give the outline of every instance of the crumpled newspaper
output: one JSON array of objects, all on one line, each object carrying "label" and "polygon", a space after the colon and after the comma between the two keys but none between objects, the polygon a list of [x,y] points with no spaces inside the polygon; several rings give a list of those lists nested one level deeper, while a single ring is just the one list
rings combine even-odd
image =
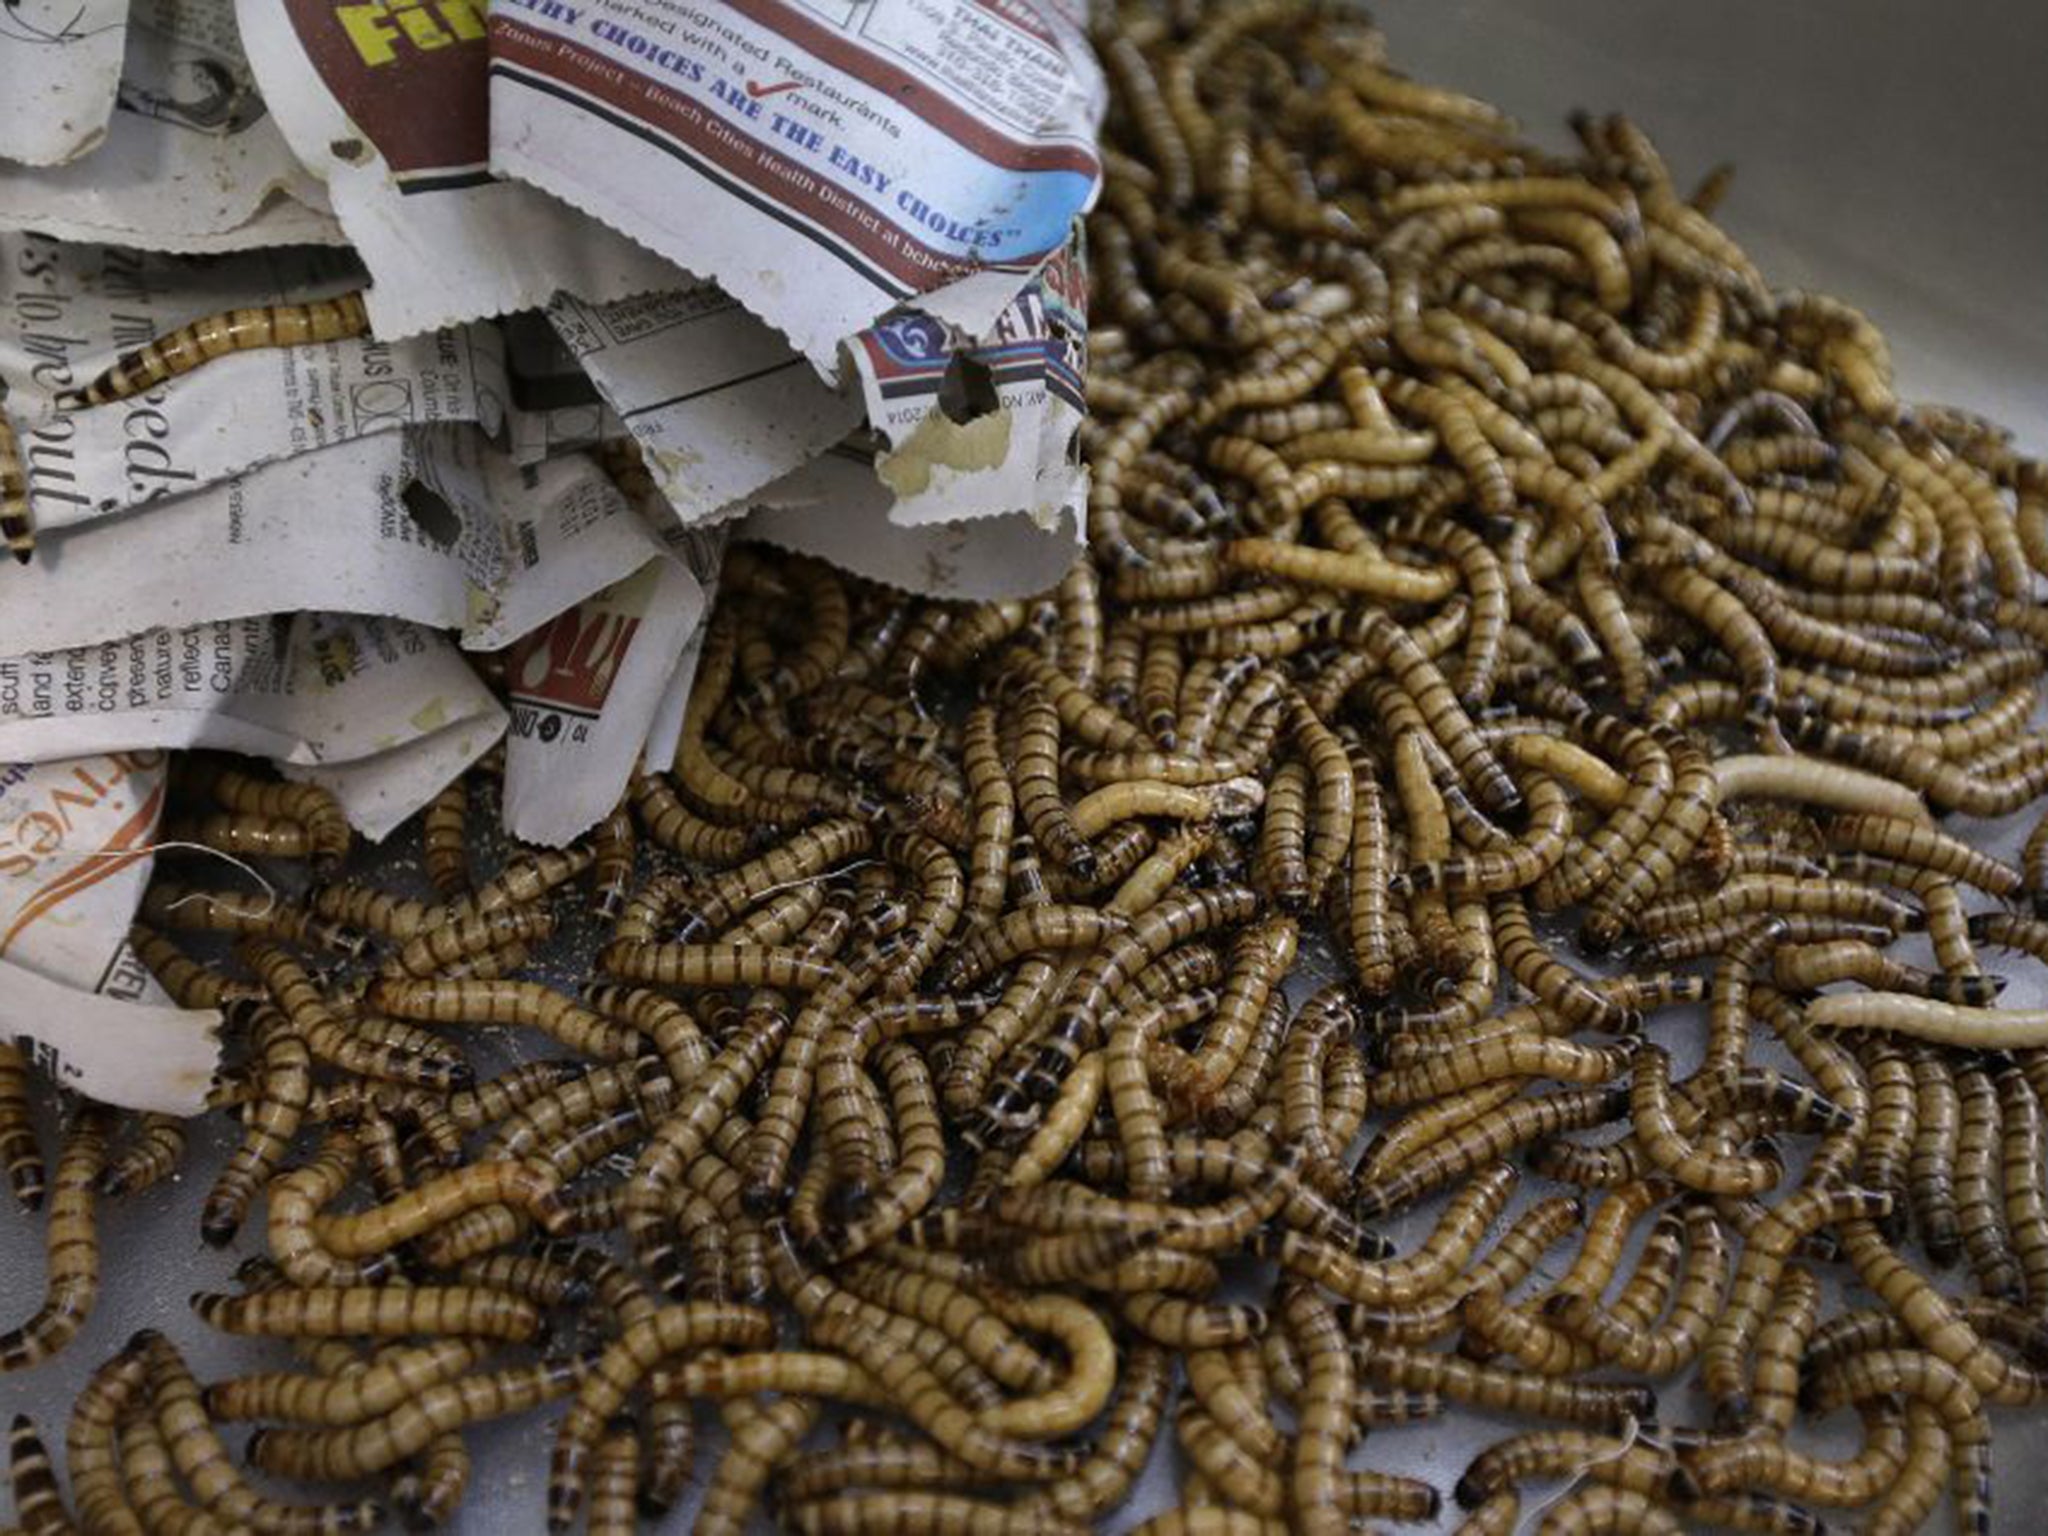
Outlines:
[{"label": "crumpled newspaper", "polygon": [[127,944],[131,916],[149,879],[164,796],[166,752],[145,750],[98,753],[37,763],[0,761],[0,1036],[25,1035],[54,1079],[107,1102],[175,1114],[197,1113],[218,1062],[217,1013],[173,1006]]},{"label": "crumpled newspaper", "polygon": [[[864,0],[837,10],[766,0],[6,0],[0,22],[0,412],[17,451],[34,560],[0,566],[0,763],[0,881],[0,1031],[28,1032],[53,1071],[100,1097],[150,1108],[196,1109],[216,1051],[209,1016],[169,1007],[125,943],[157,821],[108,798],[48,847],[38,797],[70,797],[79,773],[159,803],[167,753],[196,746],[251,754],[331,790],[358,831],[380,839],[501,740],[506,828],[521,840],[560,847],[611,811],[635,770],[673,757],[726,538],[758,538],[934,597],[1007,599],[1053,586],[1080,547],[1087,287],[1077,224],[1101,183],[1095,136],[1106,94],[1077,15],[1060,0]],[[250,344],[89,406],[76,393],[113,365],[200,351],[180,329],[358,294],[371,329],[310,346],[266,346],[261,320],[236,321]]]}]

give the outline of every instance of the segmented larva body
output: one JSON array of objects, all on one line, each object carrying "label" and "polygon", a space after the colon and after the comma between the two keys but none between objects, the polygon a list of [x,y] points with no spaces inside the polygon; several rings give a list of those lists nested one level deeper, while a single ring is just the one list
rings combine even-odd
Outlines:
[{"label": "segmented larva body", "polygon": [[31,1070],[28,1058],[12,1041],[0,1040],[0,1163],[4,1163],[8,1181],[18,1203],[29,1213],[40,1209],[45,1194],[47,1176],[31,1112]]},{"label": "segmented larva body", "polygon": [[13,424],[4,406],[0,406],[0,533],[18,563],[27,564],[32,560],[35,547],[35,534],[29,501],[29,484]]},{"label": "segmented larva body", "polygon": [[98,1188],[108,1155],[114,1114],[101,1106],[86,1105],[72,1115],[50,1184],[46,1238],[47,1268],[44,1301],[25,1322],[0,1334],[0,1373],[29,1369],[64,1348],[83,1326],[98,1300],[101,1275],[101,1250],[97,1212]]},{"label": "segmented larva body", "polygon": [[[1038,597],[918,598],[739,539],[726,551],[671,763],[639,765],[605,819],[570,847],[487,853],[503,754],[440,791],[422,819],[423,884],[333,882],[348,824],[320,792],[202,758],[177,769],[174,835],[313,864],[305,897],[270,903],[154,885],[144,920],[243,940],[235,959],[136,930],[134,948],[181,1004],[225,1008],[229,1065],[211,1096],[243,1121],[201,1229],[226,1242],[262,1192],[266,1259],[198,1309],[227,1330],[288,1341],[306,1365],[197,1387],[166,1342],[144,1335],[92,1376],[67,1436],[82,1529],[352,1531],[356,1500],[287,1507],[244,1485],[209,1421],[260,1418],[248,1460],[287,1477],[379,1475],[408,1523],[448,1518],[470,1477],[469,1426],[560,1399],[548,1518],[612,1532],[680,1500],[707,1402],[727,1431],[695,1507],[700,1527],[921,1532],[1083,1530],[1114,1522],[1172,1419],[1179,1501],[1144,1529],[1237,1535],[1434,1516],[1429,1486],[1356,1463],[1359,1435],[1456,1405],[1556,1421],[1485,1451],[1456,1488],[1474,1531],[1666,1531],[1706,1524],[1816,1536],[1808,1502],[1903,1532],[1948,1494],[1965,1523],[1988,1522],[1988,1413],[2048,1397],[2038,1305],[2048,1288],[2047,1022],[1997,1003],[1994,950],[2048,958],[2048,924],[2002,909],[2048,888],[2048,830],[2009,864],[1929,812],[2008,813],[2048,790],[2048,748],[2031,728],[2048,636],[2031,590],[2048,567],[2048,472],[1984,422],[1898,403],[1877,328],[1837,300],[1776,291],[1710,219],[1626,118],[1578,117],[1575,149],[1536,149],[1492,108],[1399,75],[1363,20],[1297,0],[1102,19],[1110,88],[1092,252],[1086,552]],[[177,1165],[175,1127],[150,1116],[80,1185],[71,1141],[56,1180],[70,1240],[50,1264],[59,1334],[81,1309],[80,1198],[149,1184]],[[279,316],[201,321],[78,395],[151,388],[217,350],[288,340]],[[0,1157],[30,1196],[37,1162],[23,1061],[0,1050]],[[508,1023],[553,1056],[475,1083],[467,1059]],[[1803,1449],[1808,1414],[1853,1405],[1863,1442],[1840,1457]],[[0,523],[20,551],[29,535],[19,455],[0,454]],[[1711,1422],[1696,1430],[1651,1392],[1696,1363]],[[1707,1028],[1692,1058],[1643,1017],[1698,1002]],[[636,502],[653,494],[639,448],[615,438],[599,456]],[[1406,1250],[1361,1225],[1444,1196]],[[1910,1226],[1928,1260],[1964,1260],[1966,1300],[1897,1246]],[[1573,1187],[1510,1206],[1520,1163]],[[51,1508],[33,1448],[21,1449],[27,1500]],[[1758,1065],[1760,1030],[1797,1065]],[[1831,1273],[1871,1293],[1844,1312]]]},{"label": "segmented larva body", "polygon": [[120,357],[113,365],[64,401],[72,410],[101,405],[137,396],[216,359],[242,351],[326,343],[366,335],[371,328],[362,292],[350,292],[333,299],[300,304],[237,309],[199,319]]}]

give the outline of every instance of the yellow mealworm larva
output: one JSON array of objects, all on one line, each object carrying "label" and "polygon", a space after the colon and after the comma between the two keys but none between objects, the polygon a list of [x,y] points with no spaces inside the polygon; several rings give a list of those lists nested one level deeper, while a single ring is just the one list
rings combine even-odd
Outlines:
[{"label": "yellow mealworm larva", "polygon": [[27,564],[33,558],[35,535],[29,502],[29,487],[19,449],[19,441],[7,412],[0,408],[0,533],[18,563]]},{"label": "yellow mealworm larva", "polygon": [[84,1324],[98,1300],[101,1274],[100,1238],[96,1208],[99,1182],[107,1157],[114,1115],[108,1109],[88,1104],[73,1112],[51,1181],[46,1239],[47,1267],[44,1300],[28,1320],[0,1334],[0,1373],[31,1368],[63,1348]]},{"label": "yellow mealworm larva", "polygon": [[23,1210],[33,1212],[40,1209],[46,1189],[46,1171],[31,1114],[31,1083],[29,1059],[12,1040],[0,1040],[0,1163],[4,1163],[10,1187]]},{"label": "yellow mealworm larva", "polygon": [[510,1025],[538,1030],[584,1054],[604,1060],[624,1060],[638,1052],[641,1037],[631,1029],[618,1025],[540,982],[469,979],[380,979],[369,988],[369,1005],[398,1018],[425,1022]]},{"label": "yellow mealworm larva", "polygon": [[190,1298],[194,1310],[208,1325],[230,1333],[293,1338],[326,1338],[359,1335],[394,1337],[415,1334],[448,1334],[519,1341],[531,1338],[540,1328],[540,1313],[524,1300],[475,1287],[422,1286],[410,1288],[350,1287],[264,1292],[242,1297],[201,1292]]},{"label": "yellow mealworm larva", "polygon": [[120,357],[111,367],[65,398],[72,410],[138,396],[207,362],[239,351],[328,343],[368,334],[369,320],[362,293],[350,292],[333,299],[306,303],[231,310],[199,319]]},{"label": "yellow mealworm larva", "polygon": [[429,879],[443,898],[452,899],[466,895],[470,888],[467,827],[469,792],[467,778],[457,777],[436,794],[422,814],[422,863]]},{"label": "yellow mealworm larva", "polygon": [[223,765],[207,764],[189,770],[222,808],[235,815],[289,822],[303,829],[315,876],[331,875],[349,851],[353,836],[339,801],[330,791],[310,782],[262,780]]},{"label": "yellow mealworm larva", "polygon": [[2016,1010],[1963,1006],[1892,991],[1830,994],[1810,1003],[1807,1016],[1814,1027],[1824,1029],[1885,1030],[1940,1044],[1987,1050],[2026,1049],[2048,1044],[2048,1010]]}]

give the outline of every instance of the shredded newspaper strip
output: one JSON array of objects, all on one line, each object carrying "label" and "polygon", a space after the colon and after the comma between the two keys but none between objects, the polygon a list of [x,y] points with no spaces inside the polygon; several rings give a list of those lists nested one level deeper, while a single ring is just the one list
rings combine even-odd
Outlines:
[{"label": "shredded newspaper strip", "polygon": [[[27,1034],[38,1058],[57,1080],[107,1102],[176,1114],[198,1113],[218,1059],[217,1014],[173,1007],[127,943],[132,914],[150,877],[165,793],[165,751],[97,752],[37,762],[0,762],[0,1032]],[[0,700],[20,685],[20,678],[0,663]]]},{"label": "shredded newspaper strip", "polygon": [[[32,229],[64,239],[188,253],[213,253],[261,247],[340,242],[343,238],[319,179],[302,165],[280,131],[248,65],[237,28],[233,0],[131,0],[112,110],[96,147],[61,166],[0,164],[0,228]],[[41,78],[36,64],[52,52],[68,59],[72,47],[88,47],[108,33],[26,57],[29,48],[14,40],[0,59],[10,98],[26,80],[33,98]],[[20,8],[9,5],[0,28],[18,32]]]},{"label": "shredded newspaper strip", "polygon": [[0,11],[0,79],[30,84],[0,93],[0,159],[32,166],[58,166],[92,151],[104,141],[115,105],[128,24],[129,0],[17,0]]}]

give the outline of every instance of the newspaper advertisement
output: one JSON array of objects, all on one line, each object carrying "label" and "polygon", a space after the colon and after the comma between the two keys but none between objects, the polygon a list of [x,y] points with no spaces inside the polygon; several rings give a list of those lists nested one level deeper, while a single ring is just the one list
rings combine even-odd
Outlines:
[{"label": "newspaper advertisement", "polygon": [[371,838],[381,838],[499,739],[506,714],[454,645],[433,629],[375,616],[300,613],[208,622],[69,649],[0,658],[0,760],[207,746],[267,758],[334,789],[352,823]]},{"label": "newspaper advertisement", "polygon": [[555,330],[640,447],[648,470],[678,518],[687,524],[703,521],[823,451],[859,424],[862,404],[856,394],[829,386],[775,329],[750,314],[714,284],[703,284],[601,305],[561,296],[547,310]]},{"label": "newspaper advertisement", "polygon": [[533,186],[499,180],[491,174],[485,0],[339,4],[334,0],[240,0],[238,8],[250,62],[292,150],[325,185],[337,219],[373,276],[367,303],[377,335],[390,340],[498,313],[542,307],[558,290],[600,301],[678,285],[682,275],[667,261]]},{"label": "newspaper advertisement", "polygon": [[57,166],[86,154],[103,140],[115,101],[125,43],[129,0],[16,0],[0,9],[0,78],[11,84],[0,96],[0,158],[32,166]]},{"label": "newspaper advertisement", "polygon": [[127,943],[130,921],[151,872],[165,792],[166,752],[143,750],[100,753],[41,763],[0,763],[0,1037],[26,1036],[52,1078],[106,1102],[182,1115],[198,1113],[218,1059],[217,1013],[173,1007]]},{"label": "newspaper advertisement", "polygon": [[586,599],[518,642],[507,659],[508,697],[512,715],[507,748],[505,815],[508,832],[524,841],[560,847],[612,811],[658,727],[672,757],[668,718],[680,734],[681,704],[695,670],[695,640],[715,579],[723,538],[716,533],[685,535],[665,551],[650,537],[650,550],[659,551],[633,574]]},{"label": "newspaper advertisement", "polygon": [[[338,242],[343,238],[319,180],[298,163],[258,89],[238,36],[233,0],[131,0],[115,104],[102,141],[90,153],[57,168],[0,164],[0,227],[33,228],[58,238],[184,252],[219,252],[263,246]],[[0,13],[9,27],[23,8],[10,4]],[[8,76],[6,95],[14,95],[23,78]]]},{"label": "newspaper advertisement", "polygon": [[896,498],[891,521],[907,526],[1026,512],[1048,527],[1078,495],[1078,468],[1059,469],[1059,462],[1075,457],[1076,435],[1085,416],[1086,284],[1077,239],[1046,265],[1003,311],[986,334],[972,339],[924,312],[906,311],[864,331],[850,346],[871,426],[890,445],[877,456],[875,473]]},{"label": "newspaper advertisement", "polygon": [[457,426],[374,435],[295,457],[126,517],[87,522],[43,543],[29,566],[0,563],[0,656],[76,647],[156,629],[302,609],[378,614],[461,632],[472,649],[498,647],[644,562],[650,550],[636,515],[593,461],[577,457],[547,466],[530,481],[471,428]]},{"label": "newspaper advertisement", "polygon": [[845,0],[822,4],[737,0],[712,8],[687,0],[500,0],[490,8],[490,167],[552,192],[718,286],[788,337],[825,377],[838,375],[842,342],[906,302],[979,336],[1043,262],[1060,249],[1100,183],[1094,135],[1105,101],[1102,80],[1075,21],[1048,0]]}]

